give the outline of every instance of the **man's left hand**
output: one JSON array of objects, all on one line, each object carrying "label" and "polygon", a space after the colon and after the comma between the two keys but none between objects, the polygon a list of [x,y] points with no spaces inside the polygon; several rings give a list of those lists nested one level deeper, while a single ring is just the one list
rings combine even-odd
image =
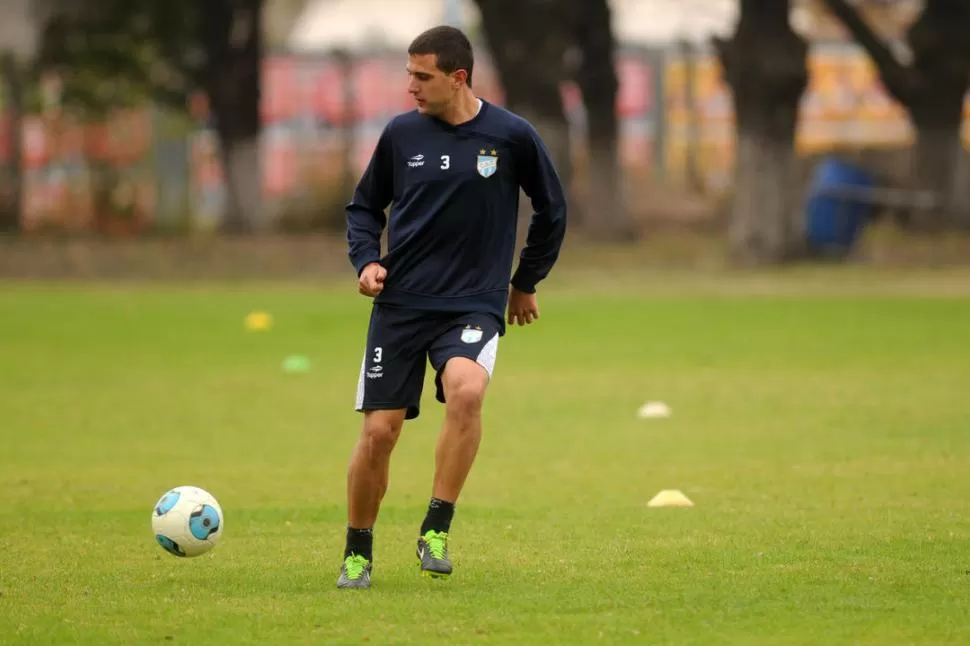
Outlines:
[{"label": "man's left hand", "polygon": [[536,295],[523,292],[513,287],[510,290],[507,322],[510,324],[517,324],[520,326],[530,324],[539,318],[539,313]]}]

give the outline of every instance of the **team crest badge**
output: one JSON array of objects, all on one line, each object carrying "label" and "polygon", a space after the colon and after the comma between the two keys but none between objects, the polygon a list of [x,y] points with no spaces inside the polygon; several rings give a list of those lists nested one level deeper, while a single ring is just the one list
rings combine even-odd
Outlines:
[{"label": "team crest badge", "polygon": [[488,151],[483,149],[479,151],[477,159],[477,170],[480,175],[487,178],[495,174],[497,170],[498,158],[498,151],[494,149]]},{"label": "team crest badge", "polygon": [[462,330],[461,337],[462,342],[469,344],[479,343],[483,336],[483,330],[478,325],[474,328],[467,326]]}]

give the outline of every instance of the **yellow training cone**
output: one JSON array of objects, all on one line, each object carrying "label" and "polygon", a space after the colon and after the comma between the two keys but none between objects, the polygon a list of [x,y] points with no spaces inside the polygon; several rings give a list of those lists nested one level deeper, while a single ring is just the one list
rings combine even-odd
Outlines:
[{"label": "yellow training cone", "polygon": [[246,316],[245,321],[246,328],[251,331],[262,331],[270,329],[273,324],[273,319],[271,315],[265,312],[255,311]]},{"label": "yellow training cone", "polygon": [[651,499],[647,504],[648,507],[693,507],[694,503],[679,490],[662,490]]}]

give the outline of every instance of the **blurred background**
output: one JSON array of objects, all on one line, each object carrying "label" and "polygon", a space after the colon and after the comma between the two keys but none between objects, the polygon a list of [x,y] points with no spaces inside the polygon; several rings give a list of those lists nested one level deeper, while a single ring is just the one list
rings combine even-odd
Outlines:
[{"label": "blurred background", "polygon": [[[272,268],[247,266],[247,254],[277,246],[277,269],[317,271],[327,258],[345,269],[343,208],[385,122],[411,107],[404,67],[409,40],[427,27],[446,22],[466,29],[476,48],[474,91],[531,119],[545,139],[570,190],[571,239],[628,246],[663,239],[702,241],[684,255],[758,266],[861,256],[858,249],[871,231],[892,242],[882,256],[901,257],[918,240],[927,262],[967,258],[962,233],[970,228],[969,102],[970,68],[970,2],[944,0],[209,0],[1,0],[0,5],[0,228],[5,232],[0,274],[29,275],[133,272],[150,249],[180,247],[183,255],[154,258],[153,271],[184,271],[203,254],[178,243],[232,239],[243,264],[256,274]],[[125,249],[122,260],[103,260]]]}]

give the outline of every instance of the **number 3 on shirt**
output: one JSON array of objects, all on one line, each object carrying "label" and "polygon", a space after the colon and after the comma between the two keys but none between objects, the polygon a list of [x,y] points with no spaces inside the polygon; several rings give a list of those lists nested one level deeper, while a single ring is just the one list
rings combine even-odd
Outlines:
[{"label": "number 3 on shirt", "polygon": [[441,155],[441,164],[440,169],[446,170],[450,168],[450,155]]}]

